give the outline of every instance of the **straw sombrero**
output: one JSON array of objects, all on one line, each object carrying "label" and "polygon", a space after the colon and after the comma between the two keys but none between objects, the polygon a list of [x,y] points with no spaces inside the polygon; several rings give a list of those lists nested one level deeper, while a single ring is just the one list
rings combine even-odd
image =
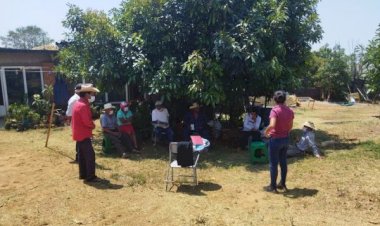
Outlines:
[{"label": "straw sombrero", "polygon": [[94,84],[90,84],[91,83],[87,84],[82,84],[79,90],[78,89],[78,93],[85,92],[100,92],[99,89],[96,88],[92,85]]},{"label": "straw sombrero", "polygon": [[192,109],[199,108],[200,107],[198,103],[194,102],[189,108],[191,110]]},{"label": "straw sombrero", "polygon": [[115,107],[110,103],[106,103],[105,105],[104,103],[104,108],[103,109],[105,110],[110,109],[114,109]]},{"label": "straw sombrero", "polygon": [[313,130],[315,130],[316,129],[313,122],[308,121],[304,123],[303,126],[307,127]]}]

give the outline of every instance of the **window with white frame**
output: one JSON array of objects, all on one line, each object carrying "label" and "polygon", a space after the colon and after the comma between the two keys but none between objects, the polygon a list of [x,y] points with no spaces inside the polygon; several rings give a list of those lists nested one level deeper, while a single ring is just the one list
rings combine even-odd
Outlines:
[{"label": "window with white frame", "polygon": [[41,94],[43,87],[43,80],[41,67],[4,67],[5,88],[5,92],[7,100],[8,105],[15,103],[27,103],[31,104],[33,100],[33,94]]}]

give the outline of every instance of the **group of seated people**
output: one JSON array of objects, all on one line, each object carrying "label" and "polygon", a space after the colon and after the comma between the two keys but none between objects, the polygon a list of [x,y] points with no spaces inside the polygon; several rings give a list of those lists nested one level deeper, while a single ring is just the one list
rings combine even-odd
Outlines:
[{"label": "group of seated people", "polygon": [[[138,146],[135,131],[132,122],[133,113],[129,108],[129,103],[127,102],[120,103],[120,107],[115,116],[115,107],[110,103],[105,104],[103,109],[104,113],[100,116],[100,121],[104,136],[110,140],[119,154],[124,158],[127,158],[129,152],[140,153]],[[199,111],[200,107],[196,102],[189,107],[189,111],[184,118],[184,139],[190,140],[191,135],[196,134],[206,139],[209,139],[209,134],[207,126],[207,121],[205,115]],[[166,141],[171,142],[174,140],[174,133],[169,124],[169,112],[163,105],[162,101],[155,101],[155,108],[152,112],[152,124],[157,138],[161,140],[165,139]]]},{"label": "group of seated people", "polygon": [[115,107],[110,103],[104,104],[104,112],[100,118],[100,122],[104,136],[110,140],[119,154],[124,158],[128,156],[127,152],[132,152],[139,153],[135,132],[131,122],[133,114],[129,109],[127,102],[122,102],[116,116],[114,115]]},{"label": "group of seated people", "polygon": [[[296,139],[295,145],[290,145],[287,152],[287,157],[292,157],[305,155],[306,153],[310,153],[321,160],[321,153],[316,144],[315,139],[315,127],[313,122],[308,121],[303,124],[302,133],[300,137]],[[264,137],[263,133],[264,125],[261,118],[258,114],[256,108],[249,108],[248,112],[244,118],[243,127],[241,134],[240,145],[240,149],[246,149],[248,145],[252,142],[258,141],[262,141],[263,137]]]},{"label": "group of seated people", "polygon": [[[115,107],[110,103],[104,104],[104,114],[102,114],[100,120],[104,135],[110,140],[119,154],[125,158],[128,156],[127,152],[140,153],[137,142],[135,131],[132,124],[133,113],[129,108],[129,102],[122,102],[115,116]],[[190,136],[196,134],[208,140],[210,139],[210,134],[208,126],[210,125],[204,113],[200,111],[200,107],[198,103],[194,103],[189,107],[189,111],[185,115],[183,121],[183,140],[190,140]],[[240,143],[239,148],[246,149],[247,145],[254,141],[262,141],[262,131],[264,126],[262,118],[259,115],[256,108],[249,108],[247,113],[244,118],[242,130],[240,134]],[[165,140],[171,143],[174,139],[174,133],[169,123],[169,112],[163,105],[162,101],[156,101],[151,116],[155,134],[159,140]],[[306,153],[311,148],[315,156],[320,159],[321,155],[316,145],[314,132],[315,128],[313,122],[306,122],[303,127],[303,133],[301,137],[294,146],[290,146],[288,152],[288,156],[294,156]]]}]

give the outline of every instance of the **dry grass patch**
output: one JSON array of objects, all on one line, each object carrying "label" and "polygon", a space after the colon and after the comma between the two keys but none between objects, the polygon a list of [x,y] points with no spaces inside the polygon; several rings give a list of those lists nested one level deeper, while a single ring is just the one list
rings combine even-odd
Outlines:
[{"label": "dry grass patch", "polygon": [[161,147],[155,149],[149,144],[144,145],[144,152],[141,156],[135,155],[127,160],[103,155],[100,151],[99,138],[96,143],[98,176],[108,179],[111,183],[92,186],[85,184],[78,179],[78,165],[68,163],[74,156],[74,142],[71,141],[69,128],[54,129],[49,142],[49,148],[44,148],[46,132],[42,130],[33,130],[21,133],[0,131],[0,225],[194,225],[363,225],[380,224],[380,180],[380,142],[379,138],[380,120],[376,117],[380,112],[380,107],[371,105],[357,105],[349,107],[317,102],[314,110],[300,108],[296,109],[295,129],[291,136],[296,137],[303,122],[307,120],[314,121],[318,129],[317,137],[319,141],[334,140],[338,142],[322,150],[326,153],[326,158],[321,161],[312,157],[289,159],[288,185],[291,190],[285,194],[274,195],[263,192],[261,188],[269,182],[268,165],[250,165],[247,152],[237,152],[227,147],[217,145],[212,151],[201,156],[199,176],[200,184],[196,187],[186,186],[176,187],[170,192],[165,192],[163,179],[166,169],[168,154],[167,148]]}]

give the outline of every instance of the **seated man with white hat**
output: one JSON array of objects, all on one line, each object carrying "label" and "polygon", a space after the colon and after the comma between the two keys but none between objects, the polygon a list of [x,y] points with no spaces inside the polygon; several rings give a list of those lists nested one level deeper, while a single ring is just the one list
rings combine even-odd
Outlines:
[{"label": "seated man with white hat", "polygon": [[133,148],[132,142],[128,134],[126,133],[120,133],[118,129],[116,115],[115,117],[114,110],[114,105],[113,107],[111,103],[108,103],[104,104],[104,114],[101,115],[100,120],[104,136],[111,140],[112,143],[115,147],[117,151],[123,158],[127,158],[127,151],[138,152],[138,151]]},{"label": "seated man with white hat", "polygon": [[156,107],[152,112],[152,123],[155,129],[154,132],[155,132],[157,137],[161,139],[163,134],[166,136],[168,142],[172,142],[173,140],[173,132],[169,125],[169,114],[167,109],[162,105],[162,101],[156,101],[155,106]]},{"label": "seated man with white hat", "polygon": [[200,105],[196,102],[194,102],[189,108],[189,112],[186,113],[184,117],[184,139],[186,140],[190,140],[190,136],[193,135],[199,135],[203,138],[210,140],[209,130],[207,122],[208,122],[205,115],[201,110],[200,112]]},{"label": "seated man with white hat", "polygon": [[287,157],[292,157],[296,156],[303,155],[311,149],[314,156],[318,158],[322,158],[319,150],[316,144],[315,139],[315,135],[314,130],[315,132],[315,127],[313,122],[308,121],[303,124],[303,132],[301,137],[294,146],[289,146],[287,153]]}]

